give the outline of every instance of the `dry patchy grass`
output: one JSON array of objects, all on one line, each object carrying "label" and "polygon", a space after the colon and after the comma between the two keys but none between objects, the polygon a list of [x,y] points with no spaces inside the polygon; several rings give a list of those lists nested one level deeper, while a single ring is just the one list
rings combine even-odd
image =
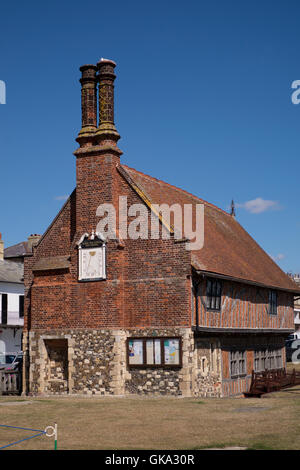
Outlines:
[{"label": "dry patchy grass", "polygon": [[[231,398],[215,399],[116,397],[95,398],[71,397],[26,398],[17,397],[0,397],[0,424],[44,430],[47,425],[58,424],[58,448],[72,450],[112,449],[116,450],[165,449],[201,449],[210,447],[237,446],[259,449],[300,449],[299,437],[300,433],[299,417],[300,401],[300,386],[291,389],[267,395],[259,399]],[[35,449],[53,449],[54,439],[42,436],[21,443],[8,449],[22,450]],[[33,432],[4,428],[0,428],[0,447],[7,444],[34,434]]]}]

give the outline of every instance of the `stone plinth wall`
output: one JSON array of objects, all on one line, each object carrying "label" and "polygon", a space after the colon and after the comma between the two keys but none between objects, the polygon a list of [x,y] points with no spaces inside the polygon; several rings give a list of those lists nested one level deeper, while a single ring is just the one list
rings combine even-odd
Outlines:
[{"label": "stone plinth wall", "polygon": [[130,393],[139,394],[173,395],[182,395],[180,388],[180,384],[179,371],[176,369],[172,370],[158,369],[149,369],[145,370],[131,370],[129,376],[130,377],[126,382],[126,392]]},{"label": "stone plinth wall", "polygon": [[203,397],[220,397],[222,396],[221,351],[219,340],[215,338],[196,338],[195,341],[194,367],[193,372],[193,395]]},{"label": "stone plinth wall", "polygon": [[[28,353],[29,359],[29,393],[36,394],[66,393],[91,394],[106,394],[113,393],[113,389],[114,349],[116,338],[112,331],[104,330],[71,330],[62,332],[54,330],[46,333],[34,331],[29,333],[29,349]],[[65,351],[55,350],[55,342],[63,338],[66,342]],[[65,354],[65,361],[61,360]],[[52,343],[53,347],[48,348]]]},{"label": "stone plinth wall", "polygon": [[[261,348],[279,349],[282,353],[283,366],[285,365],[284,346],[284,338],[255,337],[245,338],[235,335],[231,337],[221,337],[195,336],[190,328],[171,328],[117,330],[111,329],[83,329],[72,330],[33,331],[24,334],[23,348],[24,354],[23,392],[35,395],[43,394],[123,395],[127,394],[208,397],[234,396],[246,391],[254,364],[254,351]],[[180,337],[182,348],[182,362],[180,367],[171,366],[165,367],[142,366],[132,367],[127,362],[127,338],[157,338]],[[229,368],[230,349],[246,350],[246,370],[244,376],[231,378]]]},{"label": "stone plinth wall", "polygon": [[182,368],[153,368],[149,366],[143,369],[127,368],[126,372],[125,389],[127,393],[166,395],[175,395],[191,396],[192,392],[191,376],[193,361],[193,346],[194,340],[192,330],[185,328],[162,328],[164,329],[131,330],[128,332],[130,337],[141,337],[154,338],[158,336],[165,337],[177,336],[182,338]]},{"label": "stone plinth wall", "polygon": [[[25,362],[29,373],[27,383],[27,392],[34,395],[43,394],[64,394],[117,395],[129,393],[175,395],[191,396],[192,392],[191,378],[193,362],[193,332],[187,328],[163,328],[165,329],[121,330],[106,329],[98,330],[78,330],[31,331],[28,336],[24,335]],[[182,340],[182,368],[154,368],[148,367],[143,370],[130,369],[127,364],[126,338],[137,336],[155,337],[160,336],[180,336]]]}]

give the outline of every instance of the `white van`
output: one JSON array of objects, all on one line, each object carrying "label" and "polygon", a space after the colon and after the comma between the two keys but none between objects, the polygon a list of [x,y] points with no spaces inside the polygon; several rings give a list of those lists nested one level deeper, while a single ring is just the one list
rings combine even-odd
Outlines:
[{"label": "white van", "polygon": [[296,331],[298,332],[295,332],[289,335],[287,338],[288,342],[290,340],[293,340],[300,339],[300,331]]}]

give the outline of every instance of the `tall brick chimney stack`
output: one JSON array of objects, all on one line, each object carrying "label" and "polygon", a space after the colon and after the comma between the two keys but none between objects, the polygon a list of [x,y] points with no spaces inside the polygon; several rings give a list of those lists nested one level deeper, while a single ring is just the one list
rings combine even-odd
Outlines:
[{"label": "tall brick chimney stack", "polygon": [[[96,214],[99,204],[110,203],[117,207],[118,187],[119,175],[117,170],[122,152],[117,145],[120,136],[116,129],[114,122],[114,83],[116,76],[114,72],[116,64],[112,60],[101,59],[96,66],[86,65],[81,67],[82,77],[80,81],[82,86],[82,128],[76,140],[80,146],[74,153],[76,157],[76,230],[79,236],[86,232],[90,233],[96,229],[99,218]],[[97,121],[96,102],[96,82],[99,82],[99,120],[98,127],[95,127]]]},{"label": "tall brick chimney stack", "polygon": [[85,146],[92,145],[92,139],[97,128],[97,79],[96,74],[97,70],[97,66],[93,65],[82,65],[80,69],[82,76],[80,80],[81,86],[81,100],[82,122],[82,126],[78,136],[76,140],[77,140],[80,146]]}]

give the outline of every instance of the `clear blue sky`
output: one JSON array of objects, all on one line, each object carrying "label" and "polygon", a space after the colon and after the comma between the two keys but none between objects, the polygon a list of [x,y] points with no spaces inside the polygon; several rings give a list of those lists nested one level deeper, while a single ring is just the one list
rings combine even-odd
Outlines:
[{"label": "clear blue sky", "polygon": [[300,2],[296,0],[278,1],[202,0],[166,1],[117,0],[113,2],[86,0],[40,2],[18,1],[1,3],[0,37],[1,43],[0,80],[5,81],[7,89],[6,105],[0,104],[1,197],[1,220],[0,227],[6,246],[25,240],[30,233],[43,233],[64,203],[63,198],[75,188],[75,139],[81,125],[79,67],[86,63],[96,63],[102,56],[116,61],[115,121],[122,138],[118,144],[123,151],[123,163],[185,189],[227,210],[233,197],[237,205],[237,219],[265,250],[276,259],[282,269],[300,272],[299,215],[300,163],[300,105],[293,105],[291,83],[300,78],[299,31]]}]

